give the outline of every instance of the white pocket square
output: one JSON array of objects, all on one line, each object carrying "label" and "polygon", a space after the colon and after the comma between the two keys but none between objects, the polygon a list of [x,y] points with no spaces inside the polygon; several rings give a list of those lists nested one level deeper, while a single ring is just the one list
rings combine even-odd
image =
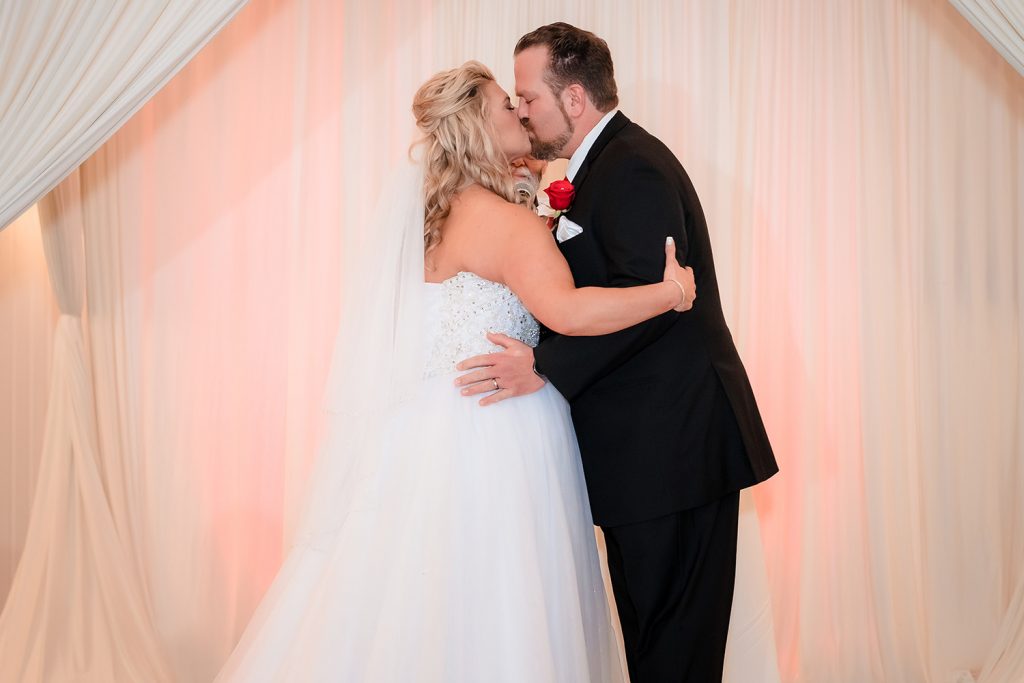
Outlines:
[{"label": "white pocket square", "polygon": [[582,227],[567,218],[564,215],[559,217],[558,223],[556,228],[555,235],[558,242],[561,243],[582,233]]}]

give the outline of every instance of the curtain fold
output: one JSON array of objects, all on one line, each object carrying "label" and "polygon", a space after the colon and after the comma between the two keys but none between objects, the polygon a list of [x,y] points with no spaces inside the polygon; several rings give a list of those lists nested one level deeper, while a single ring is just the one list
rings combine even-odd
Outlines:
[{"label": "curtain fold", "polygon": [[1020,74],[1024,77],[1024,6],[1017,0],[950,0],[960,13],[972,23],[975,27],[1007,60]]},{"label": "curtain fold", "polygon": [[0,5],[0,164],[0,231],[5,228],[100,146],[214,36],[244,4],[247,0],[163,0],[151,2],[116,0],[84,3],[73,0],[41,0],[30,2],[8,2]]},{"label": "curtain fold", "polygon": [[1024,680],[1024,572],[1011,600],[1010,605],[985,665],[977,679],[981,683],[1000,683]]},{"label": "curtain fold", "polygon": [[[40,203],[42,238],[53,291],[61,312],[54,334],[51,378],[38,477],[23,550],[0,619],[0,679],[21,681],[120,680],[170,681],[173,677],[153,617],[141,544],[144,509],[140,505],[136,435],[124,345],[111,344],[108,303],[112,290],[94,282],[89,286],[92,345],[87,344],[82,318],[86,287],[83,196],[76,166],[90,154],[179,69],[245,4],[207,1],[182,3],[76,2],[10,3],[0,8],[0,32],[8,38],[0,49],[0,210],[0,229],[71,171],[72,175]],[[113,218],[94,206],[90,220],[97,230]],[[105,273],[90,277],[102,283]]]},{"label": "curtain fold", "polygon": [[0,518],[5,522],[0,525],[0,595],[6,596],[22,550],[36,482],[43,438],[52,356],[54,330],[60,314],[48,276],[37,207],[33,207],[16,220],[9,231],[0,234],[0,373]]},{"label": "curtain fold", "polygon": [[95,402],[93,377],[83,331],[82,314],[85,297],[85,264],[81,191],[76,172],[39,204],[43,241],[52,285],[61,313],[55,330],[49,399],[39,473],[24,549],[0,621],[0,681],[171,681],[130,540],[120,533],[111,512],[110,479],[103,471]]}]

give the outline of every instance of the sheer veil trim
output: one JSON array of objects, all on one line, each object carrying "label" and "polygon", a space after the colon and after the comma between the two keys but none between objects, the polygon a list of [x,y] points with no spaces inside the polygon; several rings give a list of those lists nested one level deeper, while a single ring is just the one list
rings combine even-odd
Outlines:
[{"label": "sheer veil trim", "polygon": [[353,503],[353,494],[359,483],[372,473],[380,440],[384,437],[384,421],[400,403],[409,398],[422,379],[424,359],[419,342],[424,292],[424,205],[423,192],[424,164],[415,157],[391,173],[382,187],[370,225],[346,226],[348,247],[344,269],[341,314],[325,396],[327,426],[309,480],[306,503],[294,536],[294,544],[319,546],[328,543],[344,522]]}]

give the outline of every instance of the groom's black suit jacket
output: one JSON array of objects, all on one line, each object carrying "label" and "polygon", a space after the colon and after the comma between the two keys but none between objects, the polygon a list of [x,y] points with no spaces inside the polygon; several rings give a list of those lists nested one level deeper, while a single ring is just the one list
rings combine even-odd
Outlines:
[{"label": "groom's black suit jacket", "polygon": [[584,230],[559,245],[572,271],[576,286],[625,287],[660,282],[663,278],[665,237],[674,236],[680,261],[694,269],[698,296],[693,308],[684,314],[671,312],[617,333],[594,337],[570,337],[547,333],[535,350],[537,367],[569,401],[580,446],[595,524],[616,526],[650,519],[703,504],[771,477],[778,469],[744,368],[723,316],[706,221],[692,183],[673,153],[656,138],[618,112],[599,135],[574,179],[576,196],[566,216]]}]

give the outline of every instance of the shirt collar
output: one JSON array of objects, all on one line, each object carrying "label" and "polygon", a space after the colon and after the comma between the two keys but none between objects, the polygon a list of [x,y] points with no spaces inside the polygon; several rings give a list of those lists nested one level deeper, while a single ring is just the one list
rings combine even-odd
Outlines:
[{"label": "shirt collar", "polygon": [[593,144],[610,121],[619,110],[616,108],[605,114],[602,118],[584,138],[580,145],[570,158],[566,173],[566,178],[572,182],[583,163]]}]

